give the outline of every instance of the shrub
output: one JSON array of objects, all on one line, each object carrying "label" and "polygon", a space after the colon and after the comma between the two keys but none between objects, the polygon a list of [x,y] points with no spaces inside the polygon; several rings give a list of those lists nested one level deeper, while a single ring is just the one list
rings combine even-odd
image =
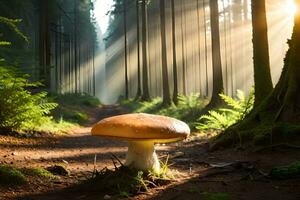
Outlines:
[{"label": "shrub", "polygon": [[46,92],[40,92],[33,95],[27,88],[35,88],[41,86],[41,82],[30,82],[27,75],[19,75],[18,72],[11,67],[0,65],[0,129],[9,131],[16,130],[34,130],[43,123],[51,120],[51,117],[49,115],[51,110],[55,108],[58,104],[48,102]]},{"label": "shrub", "polygon": [[236,99],[232,98],[232,97],[221,94],[220,95],[221,97],[227,105],[227,107],[216,110],[209,111],[209,115],[204,115],[199,118],[200,124],[199,122],[196,128],[199,130],[218,130],[222,131],[241,120],[252,110],[254,102],[254,90],[252,89],[248,97],[245,97],[244,93],[242,91],[238,90],[237,91]]}]

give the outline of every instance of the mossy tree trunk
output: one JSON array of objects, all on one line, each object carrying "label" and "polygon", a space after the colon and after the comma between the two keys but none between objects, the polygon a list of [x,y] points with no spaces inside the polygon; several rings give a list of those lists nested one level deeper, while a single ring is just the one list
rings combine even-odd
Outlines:
[{"label": "mossy tree trunk", "polygon": [[253,51],[254,71],[255,93],[255,107],[259,105],[267,95],[271,93],[273,89],[273,86],[270,71],[269,51],[268,40],[266,11],[265,4],[265,0],[252,0],[252,16],[253,38]]},{"label": "mossy tree trunk", "polygon": [[[269,141],[272,142],[281,142],[293,140],[294,141],[292,136],[299,136],[300,126],[299,124],[300,120],[300,47],[300,13],[299,10],[295,17],[293,32],[291,40],[288,41],[289,49],[286,55],[283,70],[279,81],[273,90],[263,102],[256,107],[254,109],[244,120],[231,127],[218,137],[213,146],[214,149],[224,145],[235,144],[238,142],[242,143],[246,141],[263,142]],[[298,9],[300,9],[300,0],[295,0]]]}]

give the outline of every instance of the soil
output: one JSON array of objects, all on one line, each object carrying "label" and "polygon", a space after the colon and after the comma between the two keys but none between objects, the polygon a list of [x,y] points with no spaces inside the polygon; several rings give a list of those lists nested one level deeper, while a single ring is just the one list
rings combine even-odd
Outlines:
[{"label": "soil", "polygon": [[[241,149],[243,148],[227,149],[210,152],[208,140],[197,138],[192,140],[168,145],[157,146],[158,154],[163,160],[169,154],[171,164],[170,168],[177,173],[176,179],[167,185],[153,188],[149,192],[126,198],[135,200],[152,199],[170,200],[193,199],[217,199],[274,200],[293,200],[300,199],[300,177],[286,180],[273,180],[266,176],[273,166],[284,165],[300,159],[300,150],[281,146],[259,150],[253,148]],[[56,136],[50,135],[37,135],[26,138],[7,136],[0,136],[0,164],[12,165],[19,168],[30,167],[40,167],[44,168],[58,164],[62,164],[71,172],[70,176],[60,176],[59,179],[49,180],[31,177],[26,185],[21,186],[7,187],[0,186],[0,200],[16,199],[33,200],[88,199],[86,200],[117,199],[121,197],[114,196],[108,191],[101,190],[92,192],[84,190],[85,186],[83,181],[90,177],[95,169],[100,170],[106,167],[114,168],[111,158],[113,153],[124,162],[127,146],[126,142],[93,137],[89,135],[92,124],[101,119],[107,117],[127,112],[116,104],[112,106],[103,106],[91,112],[91,122],[82,127],[74,129],[69,134]]]}]

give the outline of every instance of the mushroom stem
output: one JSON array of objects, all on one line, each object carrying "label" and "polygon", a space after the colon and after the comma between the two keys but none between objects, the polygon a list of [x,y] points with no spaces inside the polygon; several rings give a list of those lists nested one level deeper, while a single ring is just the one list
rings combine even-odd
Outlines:
[{"label": "mushroom stem", "polygon": [[153,141],[132,141],[128,142],[128,153],[127,151],[125,166],[130,166],[137,169],[145,171],[149,170],[153,170],[157,172],[160,170],[160,165],[159,161],[155,152],[155,148],[154,143]]}]

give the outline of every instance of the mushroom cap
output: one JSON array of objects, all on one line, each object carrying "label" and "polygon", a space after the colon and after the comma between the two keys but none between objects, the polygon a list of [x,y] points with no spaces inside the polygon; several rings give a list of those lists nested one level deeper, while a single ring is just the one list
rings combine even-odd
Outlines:
[{"label": "mushroom cap", "polygon": [[92,128],[91,133],[96,136],[116,138],[125,140],[134,141],[153,141],[157,143],[163,143],[172,142],[184,139],[190,134],[190,130],[189,126],[185,123],[181,121],[174,118],[164,116],[148,114],[140,113],[133,114],[120,115],[112,117],[106,118],[100,121]]}]

